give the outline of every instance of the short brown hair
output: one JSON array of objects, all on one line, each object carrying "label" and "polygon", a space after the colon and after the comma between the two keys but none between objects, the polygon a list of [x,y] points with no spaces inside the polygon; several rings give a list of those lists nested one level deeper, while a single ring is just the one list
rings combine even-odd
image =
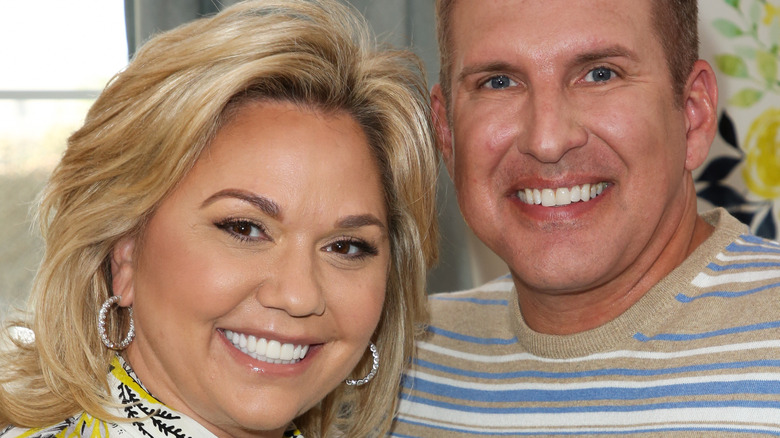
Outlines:
[{"label": "short brown hair", "polygon": [[[697,0],[651,0],[653,15],[653,25],[659,38],[664,51],[671,76],[673,91],[680,104],[684,87],[688,76],[699,57],[698,20],[698,5]],[[452,14],[456,0],[436,0],[437,33],[440,55],[440,71],[439,80],[447,105],[449,106],[451,87],[452,50],[451,41]]]}]

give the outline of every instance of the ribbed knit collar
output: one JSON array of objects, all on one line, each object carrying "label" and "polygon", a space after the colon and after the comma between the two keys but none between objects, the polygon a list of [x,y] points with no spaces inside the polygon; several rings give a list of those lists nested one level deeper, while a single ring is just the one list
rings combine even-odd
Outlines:
[{"label": "ribbed knit collar", "polygon": [[696,274],[704,268],[712,255],[726,246],[741,234],[747,232],[746,226],[735,219],[722,209],[716,209],[702,215],[703,219],[715,227],[713,234],[706,240],[680,265],[649,290],[642,298],[617,318],[599,327],[583,332],[570,335],[552,335],[536,332],[527,326],[520,310],[516,291],[513,287],[512,301],[508,307],[513,325],[513,330],[522,346],[531,354],[556,359],[563,359],[587,356],[614,350],[638,332],[654,333],[657,327],[664,323],[664,315],[671,313],[669,309],[677,304],[675,298],[678,294],[692,288],[691,283]]}]

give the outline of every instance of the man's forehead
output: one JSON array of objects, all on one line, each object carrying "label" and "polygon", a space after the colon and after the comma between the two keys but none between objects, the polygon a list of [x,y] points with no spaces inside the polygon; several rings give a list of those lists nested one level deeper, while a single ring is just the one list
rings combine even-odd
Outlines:
[{"label": "man's forehead", "polygon": [[[446,14],[449,21],[450,31],[454,31],[454,36],[470,30],[474,33],[478,32],[502,31],[501,23],[506,23],[520,26],[537,28],[559,28],[579,24],[584,31],[587,27],[605,30],[604,26],[608,24],[616,25],[629,21],[649,24],[652,18],[652,0],[479,0],[449,0],[449,10]],[[550,31],[540,35],[548,39],[556,36]]]},{"label": "man's forehead", "polygon": [[549,55],[553,52],[568,51],[574,56],[579,52],[599,50],[620,44],[634,50],[634,45],[647,44],[647,40],[652,34],[650,2],[646,0],[576,0],[457,0],[450,16],[450,48],[457,70],[459,64],[491,57],[492,53],[502,56],[509,56],[513,53],[526,56],[530,59],[535,56]]}]

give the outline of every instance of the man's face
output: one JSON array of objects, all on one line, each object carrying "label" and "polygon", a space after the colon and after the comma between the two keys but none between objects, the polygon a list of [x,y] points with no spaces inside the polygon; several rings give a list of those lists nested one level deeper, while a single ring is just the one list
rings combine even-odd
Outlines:
[{"label": "man's face", "polygon": [[[651,25],[651,1],[589,0],[457,0],[452,19],[452,72],[451,117],[442,130],[444,159],[456,185],[459,204],[465,219],[479,238],[508,263],[519,288],[555,294],[579,292],[612,285],[630,289],[656,263],[664,249],[668,247],[693,193],[686,163],[688,124],[685,110],[676,103],[663,49]],[[445,118],[442,106],[433,104],[440,121]],[[434,89],[434,102],[441,89]]]}]

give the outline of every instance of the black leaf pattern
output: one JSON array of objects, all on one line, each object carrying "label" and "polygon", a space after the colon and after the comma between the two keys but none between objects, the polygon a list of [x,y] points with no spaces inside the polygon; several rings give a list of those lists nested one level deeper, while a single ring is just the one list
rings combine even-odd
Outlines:
[{"label": "black leaf pattern", "polygon": [[755,215],[754,213],[737,211],[736,211],[729,211],[730,214],[736,218],[736,219],[745,224],[751,224]]},{"label": "black leaf pattern", "polygon": [[776,228],[774,220],[771,209],[765,216],[759,225],[756,230],[756,234],[759,236],[771,239],[774,239],[776,236]]},{"label": "black leaf pattern", "polygon": [[726,111],[723,111],[720,118],[718,126],[718,130],[720,135],[726,143],[735,149],[740,150],[738,143],[735,125],[734,125],[733,121]]},{"label": "black leaf pattern", "polygon": [[728,157],[719,157],[711,161],[702,172],[696,181],[703,182],[709,182],[713,183],[724,180],[740,163],[740,159]]},{"label": "black leaf pattern", "polygon": [[697,193],[699,197],[715,205],[729,208],[739,206],[746,203],[746,199],[742,195],[732,188],[725,185],[715,183],[709,185]]}]

